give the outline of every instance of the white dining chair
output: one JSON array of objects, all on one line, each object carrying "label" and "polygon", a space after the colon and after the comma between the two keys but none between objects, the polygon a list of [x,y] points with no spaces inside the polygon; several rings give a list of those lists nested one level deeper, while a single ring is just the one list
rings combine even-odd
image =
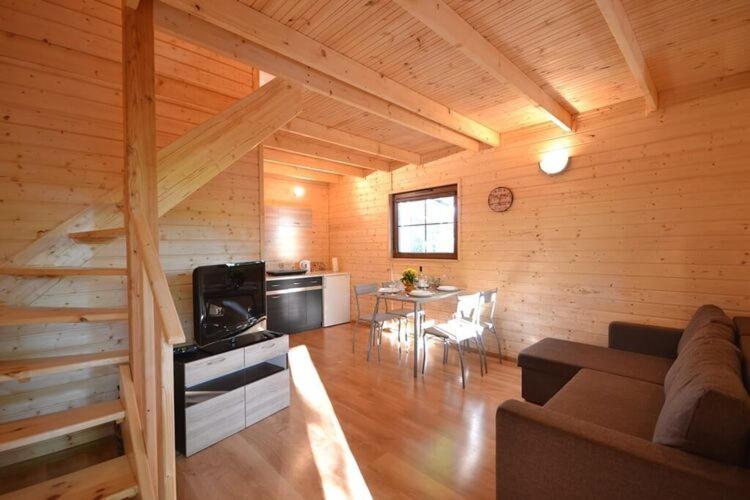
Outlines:
[{"label": "white dining chair", "polygon": [[423,344],[422,373],[424,374],[426,366],[427,350],[426,340],[428,335],[441,339],[443,343],[443,362],[447,362],[448,349],[451,344],[455,344],[458,351],[461,369],[462,387],[465,388],[465,376],[464,349],[471,340],[475,341],[480,358],[480,372],[483,376],[485,363],[484,356],[484,350],[480,339],[482,328],[479,324],[480,306],[480,293],[475,293],[458,296],[456,310],[451,320],[424,329]]},{"label": "white dining chair", "polygon": [[[495,314],[498,292],[498,288],[480,291],[480,325],[483,330],[480,336],[485,352],[487,351],[484,345],[484,333],[488,332],[494,335],[497,345],[499,361],[502,365],[501,345],[498,333],[495,324]],[[485,357],[485,372],[487,372],[486,355]]]},{"label": "white dining chair", "polygon": [[[398,317],[390,313],[382,312],[375,312],[375,303],[373,303],[371,312],[364,312],[361,302],[361,297],[368,296],[376,296],[378,289],[378,283],[368,283],[364,284],[354,285],[355,302],[357,313],[355,325],[364,323],[370,325],[370,333],[367,358],[369,362],[372,345],[377,341],[378,347],[378,361],[380,361],[381,348],[382,342],[382,332],[384,324],[389,320],[398,319]],[[355,352],[356,338],[356,327],[353,332],[352,345],[352,352]]]}]

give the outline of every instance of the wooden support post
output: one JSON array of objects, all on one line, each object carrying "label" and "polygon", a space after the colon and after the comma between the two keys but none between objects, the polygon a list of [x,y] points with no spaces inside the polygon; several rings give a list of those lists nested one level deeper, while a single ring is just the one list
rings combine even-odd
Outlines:
[{"label": "wooden support post", "polygon": [[137,404],[143,426],[143,436],[150,475],[156,479],[156,488],[159,498],[174,498],[174,487],[165,484],[166,473],[163,469],[163,460],[158,459],[166,453],[160,438],[162,404],[173,404],[161,400],[161,375],[162,341],[158,331],[152,293],[146,277],[134,227],[130,220],[130,213],[135,210],[144,215],[156,242],[158,241],[157,214],[157,163],[156,134],[153,0],[141,0],[135,9],[129,7],[130,2],[123,0],[122,7],[123,118],[124,128],[124,209],[127,255],[130,359]]},{"label": "wooden support post", "polygon": [[262,261],[265,257],[265,187],[265,178],[264,174],[265,156],[266,151],[263,145],[257,147],[258,173],[259,195],[259,256]]}]

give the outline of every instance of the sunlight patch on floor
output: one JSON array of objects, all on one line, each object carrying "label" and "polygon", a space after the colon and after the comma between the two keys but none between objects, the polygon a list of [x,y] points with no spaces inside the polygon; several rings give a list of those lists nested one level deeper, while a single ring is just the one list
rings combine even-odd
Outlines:
[{"label": "sunlight patch on floor", "polygon": [[352,453],[318,373],[305,346],[291,348],[288,355],[293,384],[305,419],[307,435],[315,464],[319,473],[324,494],[327,499],[336,499],[353,498],[366,500],[372,497],[357,463]]}]

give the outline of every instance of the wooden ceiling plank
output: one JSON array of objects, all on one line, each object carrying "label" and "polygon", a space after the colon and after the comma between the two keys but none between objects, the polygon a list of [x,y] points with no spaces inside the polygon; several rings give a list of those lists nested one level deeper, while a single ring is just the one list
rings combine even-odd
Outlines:
[{"label": "wooden ceiling plank", "polygon": [[304,180],[321,182],[331,184],[339,183],[342,177],[340,175],[321,172],[309,169],[270,163],[266,163],[264,166],[264,174],[268,175],[268,174]]},{"label": "wooden ceiling plank", "polygon": [[642,90],[645,100],[647,113],[656,110],[658,106],[658,92],[649,71],[632,27],[622,4],[619,0],[595,0],[613,35],[631,72]]},{"label": "wooden ceiling plank", "polygon": [[544,110],[551,121],[567,131],[573,130],[573,117],[563,106],[550,96],[509,59],[479,33],[466,21],[441,0],[395,0],[397,4],[432,30],[452,46],[460,51],[471,60],[500,81],[509,83],[534,105]]},{"label": "wooden ceiling plank", "polygon": [[482,149],[482,144],[497,146],[500,140],[497,132],[417,93],[369,68],[239,3],[223,0],[201,2],[177,0],[165,0],[157,3],[156,21],[164,30],[197,44],[209,47],[222,54],[241,59],[268,72],[300,83],[314,91],[445,141],[475,151]]},{"label": "wooden ceiling plank", "polygon": [[295,153],[264,147],[264,158],[265,162],[279,164],[296,167],[307,168],[325,172],[360,177],[364,177],[373,171],[322,159],[311,157]]},{"label": "wooden ceiling plank", "polygon": [[338,162],[357,167],[373,170],[390,171],[392,166],[389,161],[369,156],[347,148],[343,148],[305,137],[297,136],[286,133],[277,133],[264,140],[264,146],[270,148]]},{"label": "wooden ceiling plank", "polygon": [[366,153],[411,164],[421,164],[422,160],[419,154],[386,144],[364,137],[352,134],[345,131],[299,118],[295,118],[283,128],[287,131],[299,135],[323,141],[357,150]]}]

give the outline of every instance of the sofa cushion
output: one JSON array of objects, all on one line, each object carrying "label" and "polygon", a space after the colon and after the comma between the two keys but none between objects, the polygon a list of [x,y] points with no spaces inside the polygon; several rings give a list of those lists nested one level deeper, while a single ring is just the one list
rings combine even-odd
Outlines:
[{"label": "sofa cushion", "polygon": [[665,376],[674,361],[670,359],[586,344],[551,338],[545,338],[519,353],[518,362],[519,367],[550,373],[570,380],[580,369],[585,368],[632,378],[653,383],[662,384]]},{"label": "sofa cushion", "polygon": [[750,317],[742,317],[738,316],[733,319],[736,332],[737,332],[738,336],[750,336]]},{"label": "sofa cushion", "polygon": [[703,337],[693,339],[681,352],[664,380],[665,402],[658,419],[653,438],[654,442],[671,446],[732,465],[746,465],[750,437],[750,399],[742,381],[739,349],[732,343],[719,338]]},{"label": "sofa cushion", "polygon": [[734,326],[731,319],[726,315],[722,309],[714,305],[705,305],[698,308],[683,332],[677,347],[678,355],[693,338],[707,336],[723,338],[734,343]]},{"label": "sofa cushion", "polygon": [[[735,329],[737,333],[738,343],[741,353],[744,380],[746,389],[750,392],[750,317],[742,317],[736,316],[734,320]],[[750,460],[748,462],[750,465]]]},{"label": "sofa cushion", "polygon": [[661,385],[587,369],[582,369],[551,399],[543,407],[595,424],[645,439],[650,441],[664,401],[663,389]]},{"label": "sofa cushion", "polygon": [[742,362],[743,374],[743,378],[745,385],[746,390],[750,391],[750,335],[746,335],[739,338],[739,346],[741,354]]}]

